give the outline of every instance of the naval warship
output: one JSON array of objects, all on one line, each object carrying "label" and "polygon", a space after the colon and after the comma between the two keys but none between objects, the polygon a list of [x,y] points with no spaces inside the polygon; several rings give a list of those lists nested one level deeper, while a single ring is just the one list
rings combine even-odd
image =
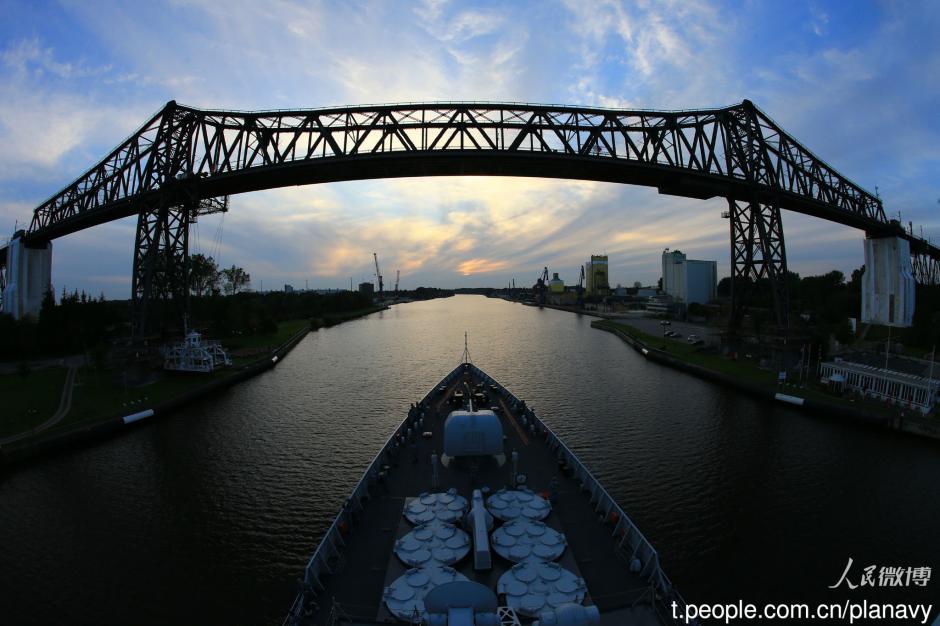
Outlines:
[{"label": "naval warship", "polygon": [[676,624],[686,605],[665,574],[656,551],[613,498],[562,440],[521,400],[471,362],[467,351],[463,361],[409,411],[363,474],[309,560],[284,624],[295,626],[418,624],[429,626],[559,626]]}]

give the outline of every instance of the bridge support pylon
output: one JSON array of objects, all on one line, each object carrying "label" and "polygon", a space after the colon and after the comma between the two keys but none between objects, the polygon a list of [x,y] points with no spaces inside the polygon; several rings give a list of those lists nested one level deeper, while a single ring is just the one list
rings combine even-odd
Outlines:
[{"label": "bridge support pylon", "polygon": [[3,260],[3,274],[0,283],[2,290],[0,297],[0,311],[11,315],[16,319],[39,316],[44,296],[51,286],[52,242],[47,242],[40,244],[26,244],[21,230],[10,240],[5,249],[6,256]]},{"label": "bridge support pylon", "polygon": [[753,297],[755,289],[765,284],[771,288],[774,318],[779,332],[785,336],[789,327],[789,307],[785,245],[780,208],[776,203],[764,203],[756,201],[745,202],[729,199],[729,210],[731,241],[731,282],[732,304],[728,330],[733,334],[738,330]]},{"label": "bridge support pylon", "polygon": [[154,320],[162,320],[167,313],[172,313],[177,324],[186,311],[188,295],[188,243],[189,225],[194,209],[189,206],[169,203],[166,199],[161,199],[153,206],[143,208],[139,214],[135,246],[132,283],[133,336],[138,339],[145,337],[154,326]]}]

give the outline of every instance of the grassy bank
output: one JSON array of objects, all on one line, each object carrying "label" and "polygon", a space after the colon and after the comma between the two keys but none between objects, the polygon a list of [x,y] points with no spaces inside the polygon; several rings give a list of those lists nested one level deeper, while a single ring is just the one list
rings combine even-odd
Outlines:
[{"label": "grassy bank", "polygon": [[685,340],[676,340],[648,334],[624,322],[609,320],[599,320],[591,323],[595,327],[608,328],[618,330],[640,341],[648,346],[689,363],[703,367],[729,376],[733,376],[772,389],[776,388],[776,374],[759,368],[754,364],[745,360],[733,360],[715,353],[704,351],[698,346],[691,345]]},{"label": "grassy bank", "polygon": [[62,367],[50,367],[27,372],[25,376],[19,373],[8,374],[0,376],[0,396],[3,400],[3,416],[0,420],[0,438],[12,435],[32,429],[50,418],[58,408],[67,369]]},{"label": "grassy bank", "polygon": [[[312,320],[290,320],[278,323],[276,331],[270,333],[237,335],[222,339],[222,343],[232,356],[233,367],[208,373],[157,372],[153,380],[144,384],[128,384],[128,377],[123,369],[96,369],[87,367],[80,370],[73,392],[71,409],[61,422],[37,435],[17,442],[14,447],[27,447],[36,439],[47,439],[66,432],[148,409],[191,393],[210,384],[234,377],[258,363],[267,359],[287,342],[311,329],[315,330],[369,314],[386,308],[379,306],[332,314]],[[65,368],[49,368],[33,372],[25,378],[15,374],[0,376],[0,394],[14,400],[13,419],[5,418],[0,427],[0,436],[26,431],[48,419],[58,407],[66,372]]]},{"label": "grassy bank", "polygon": [[[622,321],[600,320],[592,322],[592,326],[625,334],[652,349],[688,364],[694,365],[746,384],[752,388],[764,391],[771,399],[777,392],[815,401],[823,406],[838,406],[874,417],[889,420],[900,417],[901,409],[871,398],[842,397],[812,386],[786,386],[778,384],[776,372],[761,369],[756,362],[746,359],[734,359],[694,346],[683,340],[676,340],[648,334]],[[907,412],[906,420],[922,422],[937,422],[936,418],[922,418]]]}]

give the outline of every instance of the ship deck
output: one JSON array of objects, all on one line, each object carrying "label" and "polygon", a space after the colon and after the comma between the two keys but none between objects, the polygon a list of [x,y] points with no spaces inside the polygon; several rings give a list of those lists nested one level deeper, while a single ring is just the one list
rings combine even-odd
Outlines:
[{"label": "ship deck", "polygon": [[[469,501],[473,489],[486,486],[493,492],[510,485],[511,463],[481,463],[475,477],[465,470],[440,465],[439,489],[432,489],[430,454],[443,450],[443,423],[452,408],[447,402],[456,388],[466,382],[477,383],[468,372],[451,381],[445,393],[433,392],[426,402],[423,430],[432,434],[427,438],[421,436],[399,448],[386,473],[349,528],[340,558],[335,562],[333,574],[322,580],[324,588],[317,596],[318,609],[302,621],[307,624],[346,623],[368,625],[398,622],[387,610],[382,599],[383,589],[408,569],[393,555],[394,542],[413,528],[402,515],[406,500],[425,492],[455,489]],[[556,479],[551,512],[545,523],[565,534],[568,546],[558,563],[585,580],[588,594],[584,604],[596,604],[601,613],[601,624],[661,624],[650,603],[650,584],[631,571],[626,560],[619,552],[612,526],[598,514],[578,480],[567,475],[544,440],[525,431],[501,395],[490,392],[489,406],[499,406],[507,460],[512,449],[519,453],[518,471],[526,475],[526,485],[536,493],[548,491],[551,480]],[[498,579],[513,564],[492,552],[492,570],[474,571],[472,553],[453,567],[470,579],[495,590]]]}]

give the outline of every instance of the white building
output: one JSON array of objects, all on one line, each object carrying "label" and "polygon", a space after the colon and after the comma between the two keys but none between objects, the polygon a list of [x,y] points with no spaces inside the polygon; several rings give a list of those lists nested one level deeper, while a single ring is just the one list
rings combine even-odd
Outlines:
[{"label": "white building", "polygon": [[673,297],[676,302],[686,305],[694,303],[705,304],[716,298],[717,286],[717,266],[716,261],[689,260],[683,252],[677,250],[671,252],[667,249],[662,254],[662,288],[665,293]]},{"label": "white building", "polygon": [[823,381],[838,390],[850,390],[866,397],[870,397],[919,410],[925,414],[932,410],[936,402],[939,383],[936,379],[919,376],[847,361],[836,358],[833,362],[822,362],[820,369]]}]

